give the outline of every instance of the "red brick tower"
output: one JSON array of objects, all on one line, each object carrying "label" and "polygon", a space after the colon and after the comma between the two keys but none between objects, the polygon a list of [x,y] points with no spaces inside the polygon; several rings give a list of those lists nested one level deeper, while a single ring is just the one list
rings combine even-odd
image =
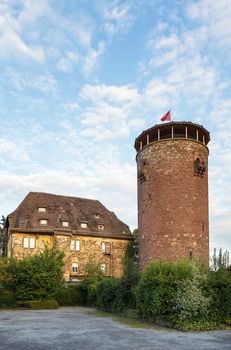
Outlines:
[{"label": "red brick tower", "polygon": [[203,126],[189,122],[171,122],[154,126],[144,131],[136,138],[135,143],[138,177],[138,221],[139,243],[139,261],[141,270],[153,260],[163,259],[171,261],[183,258],[199,259],[208,265],[209,261],[209,236],[208,213],[208,150],[207,145],[210,139],[209,133]]}]

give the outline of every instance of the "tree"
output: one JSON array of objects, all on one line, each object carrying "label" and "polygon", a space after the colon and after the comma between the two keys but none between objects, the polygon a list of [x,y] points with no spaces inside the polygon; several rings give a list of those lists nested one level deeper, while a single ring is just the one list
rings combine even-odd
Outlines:
[{"label": "tree", "polygon": [[223,254],[222,249],[219,249],[218,255],[217,256],[217,252],[216,248],[214,248],[214,252],[211,261],[211,269],[212,271],[216,271],[220,269],[221,268],[228,268],[230,265],[229,251],[227,250],[225,250]]},{"label": "tree", "polygon": [[6,227],[6,219],[3,215],[0,221],[0,256],[7,256],[7,245],[9,237],[7,228]]}]

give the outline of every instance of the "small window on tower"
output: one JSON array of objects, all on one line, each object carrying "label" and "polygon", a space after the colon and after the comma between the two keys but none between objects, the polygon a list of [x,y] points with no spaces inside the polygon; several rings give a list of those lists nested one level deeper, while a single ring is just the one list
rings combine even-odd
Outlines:
[{"label": "small window on tower", "polygon": [[39,206],[38,211],[43,213],[46,212],[46,208],[44,207],[40,207]]},{"label": "small window on tower", "polygon": [[87,223],[83,222],[82,221],[80,225],[81,227],[82,228],[87,228]]},{"label": "small window on tower", "polygon": [[100,217],[100,216],[97,212],[95,215],[95,219],[99,219]]},{"label": "small window on tower", "polygon": [[103,231],[104,229],[104,225],[103,224],[99,224],[98,227],[99,230]]}]

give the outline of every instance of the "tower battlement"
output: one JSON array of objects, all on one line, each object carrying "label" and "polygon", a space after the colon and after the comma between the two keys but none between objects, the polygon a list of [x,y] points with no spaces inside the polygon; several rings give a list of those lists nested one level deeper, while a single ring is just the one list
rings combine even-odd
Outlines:
[{"label": "tower battlement", "polygon": [[178,139],[180,138],[194,140],[203,144],[207,145],[210,140],[210,133],[201,125],[194,123],[190,122],[186,122],[173,122],[158,124],[144,131],[136,138],[134,146],[138,153],[142,148],[151,143],[162,140],[171,139]]}]

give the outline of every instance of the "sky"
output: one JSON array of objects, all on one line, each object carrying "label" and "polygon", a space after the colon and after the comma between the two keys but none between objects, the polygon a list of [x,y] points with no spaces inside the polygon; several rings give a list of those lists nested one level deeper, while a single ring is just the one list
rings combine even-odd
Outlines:
[{"label": "sky", "polygon": [[171,107],[172,121],[189,121],[201,124],[211,133],[209,167],[210,248],[231,249],[231,70],[231,0],[38,0],[0,0],[0,158],[0,214],[6,215],[13,211],[30,191],[35,191],[97,199],[133,229],[137,226],[136,169],[134,139],[145,129],[159,123],[161,118]]}]

